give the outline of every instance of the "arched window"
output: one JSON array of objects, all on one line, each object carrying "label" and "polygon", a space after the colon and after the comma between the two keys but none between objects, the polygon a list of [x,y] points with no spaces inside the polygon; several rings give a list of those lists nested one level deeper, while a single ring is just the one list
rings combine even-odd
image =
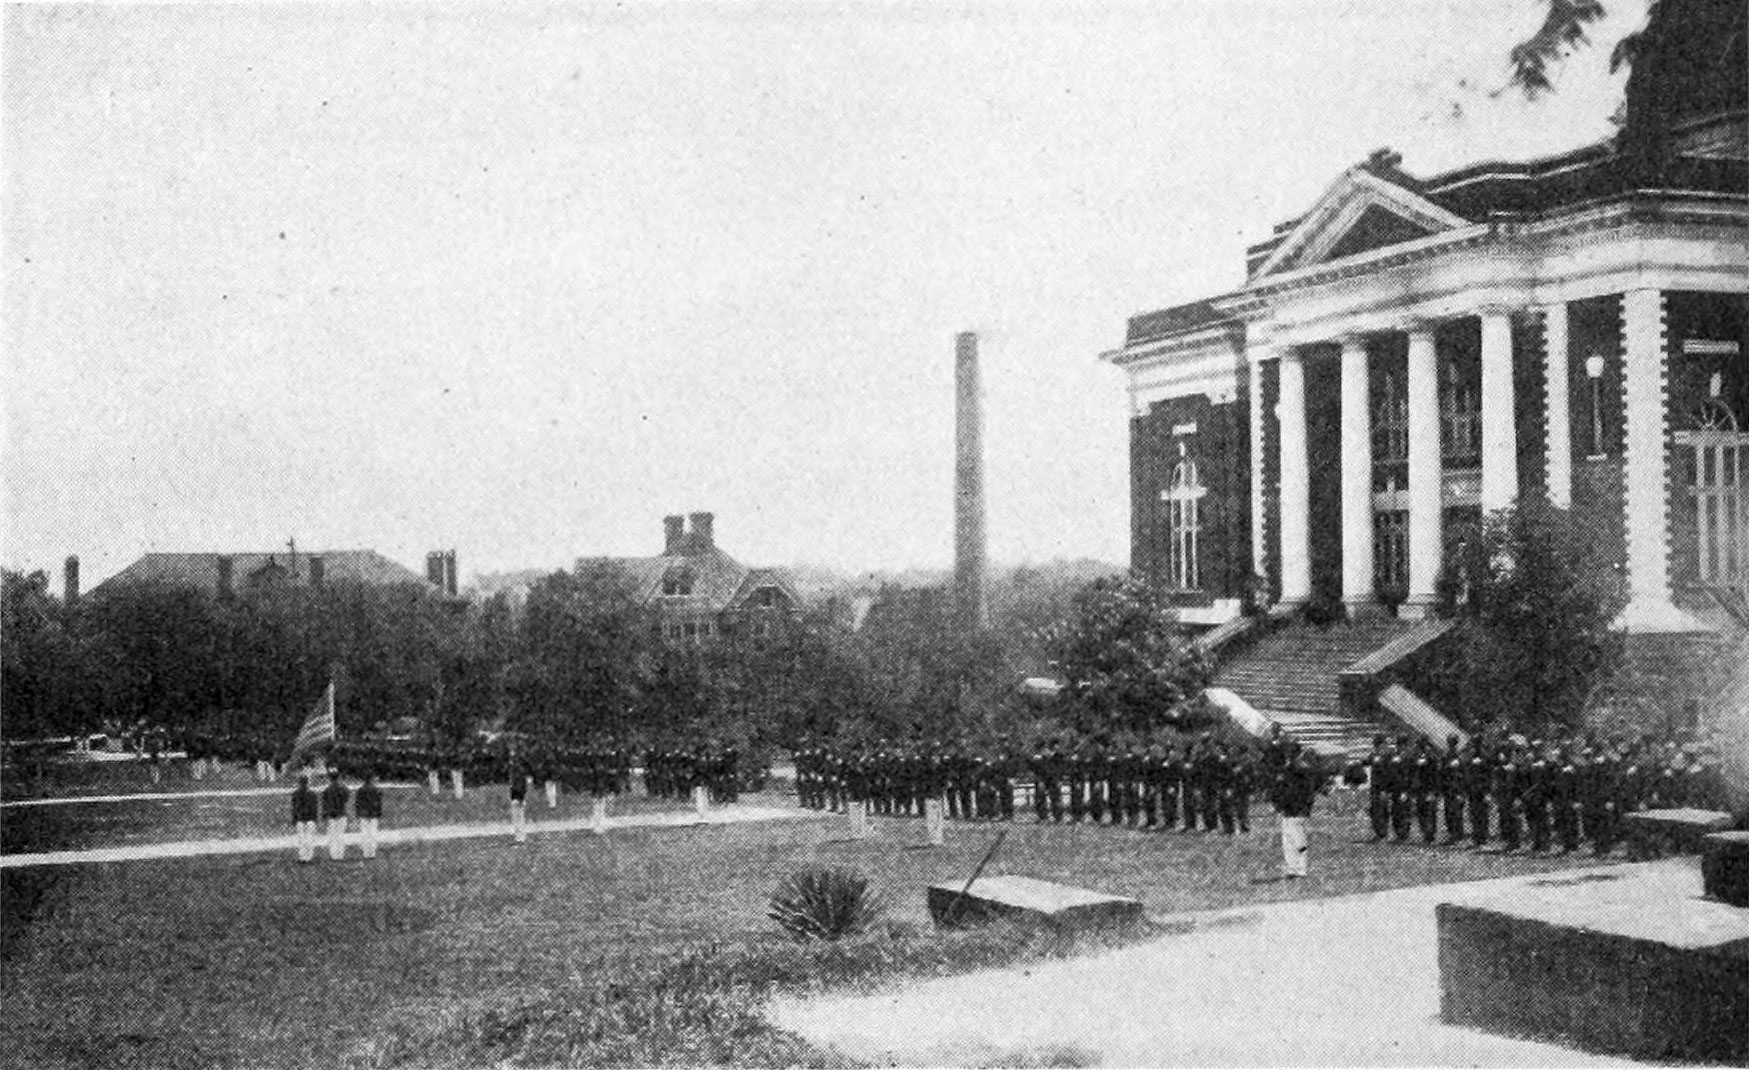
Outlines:
[{"label": "arched window", "polygon": [[1196,464],[1180,444],[1181,458],[1174,468],[1168,489],[1162,494],[1167,521],[1166,578],[1170,586],[1181,589],[1195,589],[1201,586],[1198,556],[1201,528],[1200,501],[1206,492]]}]

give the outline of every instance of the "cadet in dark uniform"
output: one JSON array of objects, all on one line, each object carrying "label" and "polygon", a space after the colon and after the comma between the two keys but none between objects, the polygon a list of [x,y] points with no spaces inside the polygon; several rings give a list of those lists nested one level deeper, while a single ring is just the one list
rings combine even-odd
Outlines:
[{"label": "cadet in dark uniform", "polygon": [[1509,754],[1502,749],[1502,758],[1497,765],[1496,782],[1496,811],[1501,836],[1506,852],[1518,852],[1522,845],[1521,807],[1523,806],[1530,761],[1521,748]]},{"label": "cadet in dark uniform", "polygon": [[1392,834],[1395,841],[1402,842],[1409,840],[1413,819],[1412,794],[1413,757],[1408,736],[1399,736],[1391,753],[1390,762],[1391,771],[1390,818]]},{"label": "cadet in dark uniform", "polygon": [[1580,826],[1580,770],[1569,753],[1558,750],[1550,765],[1550,802],[1554,832],[1563,855],[1578,851]]},{"label": "cadet in dark uniform", "polygon": [[1390,832],[1390,781],[1391,777],[1390,754],[1387,738],[1382,735],[1374,736],[1372,751],[1366,762],[1368,769],[1368,811],[1374,842],[1384,841]]},{"label": "cadet in dark uniform", "polygon": [[1532,753],[1524,785],[1524,805],[1526,821],[1533,853],[1546,853],[1550,846],[1550,807],[1553,785],[1551,764],[1540,740],[1532,743]]},{"label": "cadet in dark uniform", "polygon": [[1491,821],[1489,801],[1493,790],[1494,765],[1480,736],[1473,737],[1464,759],[1463,783],[1466,799],[1471,842],[1476,849],[1484,848],[1490,840]]},{"label": "cadet in dark uniform", "polygon": [[1446,747],[1441,759],[1440,783],[1446,832],[1445,845],[1449,846],[1461,843],[1465,837],[1465,807],[1467,792],[1465,788],[1467,767],[1466,758],[1460,747],[1458,735],[1449,735],[1446,741]]},{"label": "cadet in dark uniform", "polygon": [[1249,748],[1240,748],[1232,757],[1230,764],[1231,807],[1240,833],[1250,833],[1249,813],[1249,803],[1256,786],[1257,766]]},{"label": "cadet in dark uniform", "polygon": [[510,762],[507,774],[511,820],[513,832],[513,842],[520,844],[526,842],[527,837],[526,814],[526,800],[529,782],[527,767],[519,758],[513,757]]},{"label": "cadet in dark uniform", "polygon": [[291,801],[292,817],[296,835],[297,858],[301,864],[313,861],[318,824],[320,817],[320,805],[319,798],[310,786],[308,773],[301,773]]},{"label": "cadet in dark uniform", "polygon": [[1442,765],[1429,740],[1424,737],[1417,740],[1410,769],[1410,792],[1417,826],[1425,846],[1432,846],[1437,839],[1438,802],[1440,793],[1440,776]]}]

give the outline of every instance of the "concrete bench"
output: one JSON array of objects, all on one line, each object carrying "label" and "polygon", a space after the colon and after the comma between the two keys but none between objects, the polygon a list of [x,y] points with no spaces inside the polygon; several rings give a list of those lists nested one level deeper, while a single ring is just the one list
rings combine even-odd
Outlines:
[{"label": "concrete bench", "polygon": [[1719,811],[1695,809],[1666,809],[1644,811],[1628,814],[1623,820],[1623,835],[1634,857],[1656,857],[1666,854],[1700,854],[1705,836],[1730,829],[1734,822],[1732,815]]},{"label": "concrete bench", "polygon": [[1063,929],[1129,924],[1143,919],[1141,901],[1021,876],[980,877],[962,897],[963,882],[934,883],[927,888],[927,905],[936,924],[944,926],[960,925],[998,918],[1011,918]]}]

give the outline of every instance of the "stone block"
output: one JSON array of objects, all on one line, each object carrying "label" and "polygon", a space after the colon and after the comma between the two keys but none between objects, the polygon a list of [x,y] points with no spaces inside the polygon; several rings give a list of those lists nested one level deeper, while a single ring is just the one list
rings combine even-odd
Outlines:
[{"label": "stone block", "polygon": [[1749,831],[1730,831],[1710,834],[1703,841],[1702,866],[1703,884],[1706,894],[1710,897],[1740,908],[1749,908]]},{"label": "stone block", "polygon": [[1676,874],[1624,874],[1553,878],[1524,887],[1437,906],[1441,1015],[1445,1022],[1655,1061],[1710,1061],[1742,1065],[1749,1059],[1749,911],[1698,897],[1692,870],[1679,866]]},{"label": "stone block", "polygon": [[1009,918],[1065,929],[1073,929],[1128,924],[1143,919],[1143,907],[1137,900],[1021,876],[980,877],[961,898],[962,882],[931,884],[927,890],[928,909],[936,923],[944,926],[970,924],[998,918]]},{"label": "stone block", "polygon": [[1730,829],[1734,823],[1732,815],[1719,811],[1695,809],[1665,809],[1642,811],[1626,815],[1623,820],[1623,834],[1632,849],[1638,854],[1696,854],[1701,851],[1704,838],[1710,834]]}]

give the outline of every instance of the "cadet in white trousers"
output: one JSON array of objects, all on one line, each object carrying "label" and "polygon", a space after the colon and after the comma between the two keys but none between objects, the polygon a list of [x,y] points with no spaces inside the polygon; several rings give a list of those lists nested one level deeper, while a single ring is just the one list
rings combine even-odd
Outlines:
[{"label": "cadet in white trousers", "polygon": [[322,806],[327,825],[328,851],[330,859],[337,861],[344,857],[345,847],[344,837],[347,823],[346,807],[347,791],[341,783],[339,770],[330,770],[328,783],[321,795]]},{"label": "cadet in white trousers", "polygon": [[526,770],[519,764],[513,764],[509,777],[510,807],[514,842],[520,844],[527,841],[526,800],[528,781]]},{"label": "cadet in white trousers", "polygon": [[1298,743],[1291,743],[1288,762],[1282,771],[1275,787],[1275,804],[1280,816],[1280,831],[1282,851],[1282,873],[1287,880],[1307,877],[1309,857],[1308,824],[1315,799],[1323,784],[1323,778],[1308,755],[1303,752]]}]

